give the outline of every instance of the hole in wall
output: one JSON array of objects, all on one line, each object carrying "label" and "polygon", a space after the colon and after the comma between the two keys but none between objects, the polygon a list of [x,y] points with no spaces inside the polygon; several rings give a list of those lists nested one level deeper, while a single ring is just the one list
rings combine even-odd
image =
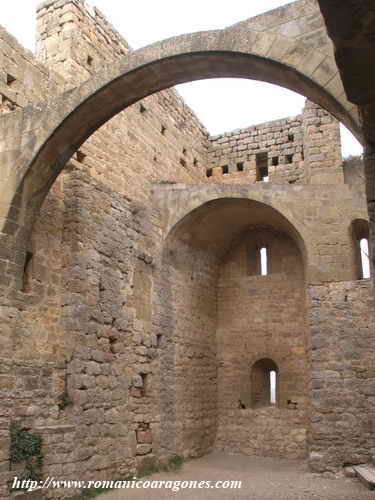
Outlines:
[{"label": "hole in wall", "polygon": [[278,166],[279,164],[279,158],[280,157],[276,156],[272,158],[272,166]]},{"label": "hole in wall", "polygon": [[34,256],[32,252],[27,251],[26,254],[23,272],[22,290],[24,293],[28,293],[31,289],[32,279],[32,266],[33,256]]},{"label": "hole in wall", "polygon": [[184,160],[186,159],[180,158],[180,164],[184,167],[188,166],[187,165],[186,161]]},{"label": "hole in wall", "polygon": [[198,166],[198,162],[197,158],[194,158],[193,163],[193,164],[195,167]]},{"label": "hole in wall", "polygon": [[264,153],[260,153],[256,154],[256,180],[259,181],[268,182],[269,179],[268,174],[268,153],[266,152],[262,152]]},{"label": "hole in wall", "polygon": [[87,64],[90,66],[92,66],[93,62],[93,57],[89,55],[87,58]]},{"label": "hole in wall", "polygon": [[142,396],[146,396],[146,395],[148,391],[148,387],[149,379],[148,374],[142,373],[141,374],[140,373],[142,380],[142,385],[141,392]]},{"label": "hole in wall", "polygon": [[76,152],[77,161],[80,163],[84,163],[84,161],[87,155],[80,150]]},{"label": "hole in wall", "polygon": [[238,162],[237,165],[237,171],[240,172],[244,171],[244,163],[242,162]]},{"label": "hole in wall", "polygon": [[293,163],[293,154],[288,154],[290,155],[286,155],[286,163],[289,164]]},{"label": "hole in wall", "polygon": [[161,127],[160,133],[161,132],[162,135],[165,135],[167,129],[166,128],[163,124]]},{"label": "hole in wall", "polygon": [[210,168],[206,170],[206,175],[207,177],[211,177],[213,174],[213,170],[214,169]]},{"label": "hole in wall", "polygon": [[229,169],[228,165],[224,165],[223,167],[222,165],[222,172],[224,175],[229,174]]},{"label": "hole in wall", "polygon": [[140,103],[139,108],[140,113],[142,114],[146,112],[147,110],[145,106],[144,107],[143,103]]},{"label": "hole in wall", "polygon": [[288,137],[288,141],[293,142],[294,140],[294,134],[289,134]]},{"label": "hole in wall", "polygon": [[7,74],[6,82],[9,87],[13,87],[11,86],[16,82],[16,78],[10,74]]}]

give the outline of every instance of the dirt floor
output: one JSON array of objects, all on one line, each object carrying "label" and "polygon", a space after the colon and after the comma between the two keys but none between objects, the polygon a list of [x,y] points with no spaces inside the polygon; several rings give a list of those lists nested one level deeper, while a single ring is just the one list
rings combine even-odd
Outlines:
[{"label": "dirt floor", "polygon": [[151,481],[159,480],[176,481],[209,481],[213,483],[217,481],[232,480],[242,481],[242,488],[233,490],[212,488],[208,489],[183,489],[178,492],[174,493],[169,489],[156,489],[120,490],[99,496],[100,500],[146,500],[161,499],[173,497],[184,499],[237,499],[262,500],[375,500],[375,491],[370,491],[356,479],[340,478],[326,478],[308,471],[306,463],[301,461],[272,458],[248,457],[240,455],[227,455],[220,453],[214,453],[205,457],[186,462],[180,472],[156,474],[143,479]]}]

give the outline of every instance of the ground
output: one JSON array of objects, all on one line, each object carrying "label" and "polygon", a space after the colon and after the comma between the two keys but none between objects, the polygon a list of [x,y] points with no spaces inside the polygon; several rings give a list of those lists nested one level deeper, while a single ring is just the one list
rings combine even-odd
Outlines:
[{"label": "ground", "polygon": [[229,499],[276,500],[358,500],[375,499],[375,492],[367,490],[359,481],[343,477],[330,479],[309,472],[306,463],[300,460],[291,460],[276,458],[270,458],[250,457],[238,455],[227,455],[220,453],[214,453],[205,457],[193,460],[185,464],[180,472],[165,474],[156,474],[146,479],[153,480],[194,480],[201,481],[242,480],[242,488],[234,490],[214,489],[186,489],[174,494],[169,490],[155,490],[151,489],[125,490],[108,493],[100,496],[100,500],[141,500],[145,499],[150,500],[168,498],[175,494],[177,498],[192,499],[214,499],[218,498]]}]

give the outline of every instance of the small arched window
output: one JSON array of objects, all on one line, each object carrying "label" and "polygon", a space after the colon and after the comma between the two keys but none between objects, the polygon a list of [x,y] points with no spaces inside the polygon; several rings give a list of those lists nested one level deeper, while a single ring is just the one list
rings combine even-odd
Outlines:
[{"label": "small arched window", "polygon": [[264,358],[253,364],[251,371],[251,404],[252,408],[259,408],[269,406],[276,406],[278,398],[278,383],[279,371],[277,365],[272,359]]},{"label": "small arched window", "polygon": [[371,272],[369,245],[369,226],[368,221],[362,219],[358,219],[352,222],[352,231],[355,253],[356,279],[366,279],[370,278]]}]

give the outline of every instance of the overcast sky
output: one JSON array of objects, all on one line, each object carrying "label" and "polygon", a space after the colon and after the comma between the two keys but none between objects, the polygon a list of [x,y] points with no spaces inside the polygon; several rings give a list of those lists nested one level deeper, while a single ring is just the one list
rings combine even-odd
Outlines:
[{"label": "overcast sky", "polygon": [[[234,0],[223,2],[216,0],[191,0],[184,2],[176,0],[164,0],[157,2],[146,0],[91,0],[87,2],[98,7],[131,45],[135,49],[162,39],[188,32],[222,28],[290,2],[280,0]],[[215,134],[276,119],[299,114],[304,106],[304,98],[290,91],[267,83],[236,79],[216,79],[190,83],[178,86],[178,90],[211,133]],[[18,39],[27,48],[34,51],[35,37],[35,10],[40,0],[0,0],[0,23]],[[362,148],[349,131],[342,130],[343,155],[362,154]]]}]

